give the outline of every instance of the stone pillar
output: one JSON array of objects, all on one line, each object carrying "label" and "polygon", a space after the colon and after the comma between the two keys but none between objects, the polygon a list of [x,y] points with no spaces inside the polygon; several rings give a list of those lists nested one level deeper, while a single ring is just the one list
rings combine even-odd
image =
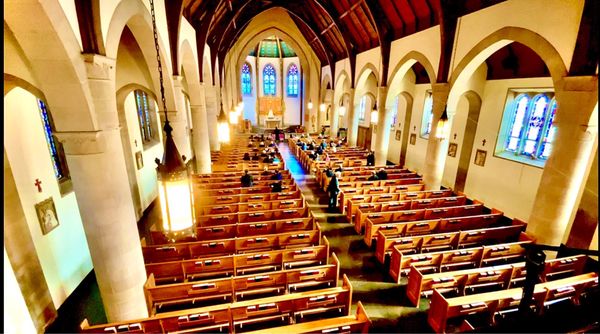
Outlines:
[{"label": "stone pillar", "polygon": [[[190,130],[186,106],[185,95],[184,95],[182,82],[183,78],[182,76],[173,76],[174,88],[174,95],[176,110],[168,113],[169,121],[173,129],[172,135],[177,148],[181,155],[185,155],[187,159],[192,159],[192,149],[190,146]],[[158,107],[161,107],[160,103]],[[164,120],[163,125],[164,127]]]},{"label": "stone pillar", "polygon": [[205,96],[207,115],[208,132],[211,151],[216,151],[220,150],[220,144],[218,140],[217,125],[217,116],[219,112],[219,107],[217,99],[217,86],[209,85],[205,87]]},{"label": "stone pillar", "polygon": [[196,105],[191,105],[191,108],[193,127],[195,131],[193,138],[194,153],[196,158],[196,173],[211,173],[211,160],[209,136],[209,131],[207,111],[205,100],[205,87],[204,83],[200,83],[199,91],[199,95],[196,100],[200,103]]},{"label": "stone pillar", "polygon": [[352,147],[357,145],[358,123],[358,113],[354,111],[356,109],[354,104],[355,96],[355,89],[349,89],[349,99],[346,112],[347,116],[347,125],[348,146]]},{"label": "stone pillar", "polygon": [[93,105],[99,130],[93,131],[69,132],[55,133],[63,144],[89,249],[108,322],[121,321],[147,317],[148,313],[143,288],[146,278],[146,274],[132,197],[129,185],[117,111],[115,88],[115,60],[97,55],[84,55]]},{"label": "stone pillar", "polygon": [[593,159],[592,152],[598,131],[597,108],[597,100],[598,88],[597,77],[566,77],[555,85],[555,93],[558,105],[554,123],[556,131],[551,154],[546,163],[528,222],[527,232],[537,238],[537,242],[543,244],[558,245],[567,240],[568,227],[574,218],[577,207],[577,201],[585,184],[586,172]]},{"label": "stone pillar", "polygon": [[387,156],[391,124],[391,116],[386,107],[386,103],[388,88],[383,86],[378,88],[377,104],[379,109],[378,112],[378,124],[376,125],[377,129],[375,141],[375,165],[385,165],[387,161]]},{"label": "stone pillar", "polygon": [[337,101],[332,101],[331,106],[330,126],[330,135],[334,137],[336,136],[340,126],[339,117],[339,110],[340,106],[337,103]]},{"label": "stone pillar", "polygon": [[449,85],[445,83],[432,84],[433,114],[431,131],[429,134],[427,149],[425,160],[425,165],[423,173],[423,180],[427,190],[436,190],[440,189],[448,146],[448,139],[440,139],[436,138],[437,124],[446,106],[449,90]]}]

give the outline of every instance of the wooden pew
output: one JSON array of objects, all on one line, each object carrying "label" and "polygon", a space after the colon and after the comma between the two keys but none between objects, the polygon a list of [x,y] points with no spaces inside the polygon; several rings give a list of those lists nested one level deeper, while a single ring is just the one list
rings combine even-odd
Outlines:
[{"label": "wooden pew", "polygon": [[312,217],[312,211],[310,211],[308,207],[290,208],[259,211],[252,211],[240,212],[229,214],[205,215],[196,217],[196,225],[204,227],[213,226],[218,226],[237,223],[260,222],[275,220]]},{"label": "wooden pew", "polygon": [[413,192],[424,191],[425,186],[420,179],[418,183],[406,185],[388,186],[377,187],[363,188],[340,188],[339,205],[342,209],[348,205],[348,198],[356,195],[379,194],[383,194],[401,192]]},{"label": "wooden pew", "polygon": [[[456,291],[458,295],[473,294],[480,288],[505,289],[521,286],[525,279],[525,262],[518,262],[518,263],[496,266],[453,271],[443,273],[425,274],[421,272],[418,268],[411,266],[407,287],[407,296],[414,306],[419,306],[419,301],[421,296],[427,296],[432,293],[433,289],[437,289],[441,294],[445,291]],[[550,281],[562,276],[574,276],[582,274],[588,257],[581,255],[564,258],[554,259],[546,261],[544,271],[540,278],[542,282]]]},{"label": "wooden pew", "polygon": [[338,282],[339,272],[339,261],[333,252],[331,264],[297,269],[289,269],[256,274],[206,280],[199,282],[186,282],[156,286],[152,273],[144,284],[144,291],[150,315],[154,315],[159,312],[163,306],[174,305],[186,306],[198,302],[206,301],[221,302],[233,302],[260,297],[266,294],[278,295],[302,291],[309,289],[336,287]]},{"label": "wooden pew", "polygon": [[[446,298],[438,291],[434,289],[428,314],[428,322],[434,332],[445,334],[449,320],[460,318],[475,314],[486,313],[490,315],[489,324],[493,324],[495,314],[517,309],[523,293],[522,287],[510,289],[452,298]],[[543,312],[544,306],[551,304],[555,299],[570,298],[576,304],[581,293],[598,285],[598,277],[596,273],[589,273],[553,281],[536,284],[533,297],[535,309],[539,313]]]},{"label": "wooden pew", "polygon": [[290,191],[275,193],[270,192],[266,193],[252,194],[222,194],[214,196],[204,196],[199,198],[195,197],[194,202],[195,210],[198,211],[201,207],[209,205],[219,205],[234,204],[256,202],[296,199],[303,198],[302,194],[300,190],[296,190],[294,191]]},{"label": "wooden pew", "polygon": [[376,214],[371,218],[366,218],[364,241],[370,248],[378,232],[382,233],[389,236],[408,236],[437,233],[450,232],[461,230],[477,229],[510,223],[510,220],[504,217],[502,212],[492,208],[492,213],[486,214],[476,214],[469,216],[410,221],[399,221],[390,223],[386,223],[387,219],[394,220],[394,214]]},{"label": "wooden pew", "polygon": [[413,254],[404,254],[399,250],[394,247],[392,249],[389,273],[395,281],[399,284],[402,275],[407,275],[412,267],[416,267],[422,274],[450,271],[465,268],[471,268],[488,266],[502,264],[524,260],[525,250],[521,245],[533,242],[530,240],[517,242],[500,244],[455,250],[450,250],[437,252]]},{"label": "wooden pew", "polygon": [[142,248],[144,259],[146,263],[159,262],[211,257],[219,255],[229,255],[239,253],[246,253],[254,251],[300,247],[315,245],[319,245],[320,235],[320,226],[315,222],[317,229],[309,231],[296,231],[271,235],[244,237],[214,240],[208,241],[187,242],[168,244],[152,245],[148,246],[143,243]]},{"label": "wooden pew", "polygon": [[389,237],[379,231],[377,235],[376,254],[377,260],[381,263],[385,263],[385,256],[391,252],[391,248],[396,246],[398,250],[404,253],[417,253],[426,251],[454,249],[471,247],[478,245],[516,241],[528,240],[528,236],[521,236],[521,232],[527,227],[525,223],[515,219],[513,225],[491,228],[471,230],[443,233],[420,235],[409,237]]},{"label": "wooden pew", "polygon": [[[194,188],[194,198],[202,197],[215,196],[226,196],[239,195],[250,194],[248,195],[271,193],[271,186],[257,186],[255,187],[245,187],[225,189],[214,189],[202,190],[197,187]],[[299,189],[296,183],[289,185],[282,185],[282,192],[294,192],[299,190]]]},{"label": "wooden pew", "polygon": [[331,311],[338,316],[348,315],[351,303],[352,288],[348,279],[345,274],[342,279],[343,283],[341,287],[330,288],[289,294],[265,298],[184,310],[164,313],[148,318],[90,326],[86,319],[80,325],[81,333],[115,333],[119,332],[138,333],[182,333],[227,331],[234,334],[237,328],[244,328],[265,323],[275,319],[282,319],[288,324],[295,320],[296,323],[304,322],[311,314],[325,314]]},{"label": "wooden pew", "polygon": [[250,211],[271,210],[285,208],[298,208],[306,206],[303,198],[301,198],[285,200],[278,200],[255,202],[244,202],[240,203],[223,205],[224,204],[210,205],[200,205],[196,206],[197,210],[195,212],[197,216],[216,214],[226,214]]},{"label": "wooden pew", "polygon": [[306,333],[310,334],[325,333],[342,333],[346,334],[355,333],[368,333],[371,322],[360,300],[357,304],[357,311],[355,316],[345,316],[325,319],[290,325],[249,332],[246,334],[299,334]]}]

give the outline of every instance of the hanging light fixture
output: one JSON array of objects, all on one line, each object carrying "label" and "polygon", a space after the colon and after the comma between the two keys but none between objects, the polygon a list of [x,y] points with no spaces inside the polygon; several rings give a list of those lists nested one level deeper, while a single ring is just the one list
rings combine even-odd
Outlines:
[{"label": "hanging light fixture", "polygon": [[326,105],[325,103],[321,103],[320,106],[320,110],[321,112],[325,112],[326,110]]},{"label": "hanging light fixture", "polygon": [[237,125],[238,123],[239,113],[239,109],[240,108],[236,107],[231,111],[229,113],[229,123],[233,125]]},{"label": "hanging light fixture", "polygon": [[309,110],[312,110],[313,106],[312,99],[310,99],[307,106]]},{"label": "hanging light fixture", "polygon": [[156,157],[159,199],[162,213],[162,229],[167,239],[173,242],[186,237],[194,236],[195,232],[193,210],[193,195],[191,189],[191,183],[187,168],[184,162],[185,156],[180,155],[174,142],[172,135],[172,128],[168,122],[166,103],[164,89],[162,68],[156,29],[154,5],[153,0],[150,0],[155,47],[157,52],[157,57],[162,105],[165,115],[165,120],[164,131],[166,135],[165,140],[165,145],[162,162]]},{"label": "hanging light fixture", "polygon": [[371,113],[370,118],[371,123],[376,125],[378,122],[378,115],[379,115],[377,106],[377,102],[374,103],[373,109]]},{"label": "hanging light fixture", "polygon": [[346,106],[345,108],[344,103],[343,96],[341,102],[339,109],[339,116],[344,116],[346,111]]},{"label": "hanging light fixture", "polygon": [[436,132],[436,138],[442,140],[447,139],[449,134],[449,121],[447,113],[446,106],[445,108],[439,120],[438,120]]},{"label": "hanging light fixture", "polygon": [[230,133],[229,124],[227,120],[227,117],[223,109],[223,104],[221,99],[221,105],[219,114],[217,118],[217,123],[218,141],[221,143],[229,143],[230,139]]}]

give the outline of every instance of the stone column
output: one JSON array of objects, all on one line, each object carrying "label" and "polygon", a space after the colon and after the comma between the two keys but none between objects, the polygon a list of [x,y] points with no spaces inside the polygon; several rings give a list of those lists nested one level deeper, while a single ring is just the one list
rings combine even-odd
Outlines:
[{"label": "stone column", "polygon": [[219,107],[220,107],[217,103],[217,86],[207,85],[205,88],[205,97],[207,114],[208,136],[209,134],[210,150],[212,151],[216,151],[220,150],[220,144],[218,140],[217,125],[217,116],[219,112]]},{"label": "stone column", "polygon": [[385,165],[387,161],[387,156],[389,141],[391,122],[391,117],[388,112],[386,106],[387,93],[388,91],[387,87],[379,87],[378,90],[377,104],[379,109],[378,112],[378,124],[376,125],[377,129],[375,141],[375,165]]},{"label": "stone column", "polygon": [[355,110],[354,99],[355,101],[355,89],[349,89],[349,99],[346,112],[347,116],[347,125],[348,146],[352,147],[357,145],[358,123],[358,114]]},{"label": "stone column", "polygon": [[450,86],[446,83],[432,84],[433,114],[431,131],[429,134],[427,149],[425,160],[425,165],[423,173],[423,180],[427,190],[436,190],[440,189],[448,146],[448,139],[440,139],[436,138],[437,124],[446,106]]},{"label": "stone column", "polygon": [[334,137],[336,136],[340,126],[339,117],[339,106],[336,101],[332,101],[331,106],[330,127],[330,135]]},{"label": "stone column", "polygon": [[117,111],[115,88],[115,60],[97,55],[84,55],[93,105],[99,130],[89,131],[55,133],[63,144],[80,213],[88,245],[108,322],[121,321],[147,317],[148,313],[143,288],[146,278],[146,274],[132,197],[129,185]]},{"label": "stone column", "polygon": [[191,108],[193,127],[195,131],[193,138],[194,153],[196,158],[196,173],[211,173],[211,160],[209,136],[209,131],[207,111],[205,100],[205,87],[204,83],[200,83],[198,100],[199,104],[195,105],[191,105]]},{"label": "stone column", "polygon": [[[172,135],[177,148],[181,155],[185,155],[187,159],[192,159],[192,149],[190,146],[190,128],[188,122],[188,118],[186,106],[185,95],[184,95],[182,82],[183,78],[182,76],[173,76],[174,88],[174,95],[176,110],[168,113],[169,121],[173,129]],[[163,125],[164,127],[164,120]]]},{"label": "stone column", "polygon": [[593,159],[592,152],[598,130],[597,109],[597,101],[598,88],[597,77],[565,77],[559,83],[555,84],[555,91],[558,107],[554,122],[556,131],[551,154],[546,163],[528,222],[527,232],[537,238],[537,242],[543,244],[558,245],[567,240],[568,227],[574,218],[577,207],[577,201],[585,184],[586,172]]}]

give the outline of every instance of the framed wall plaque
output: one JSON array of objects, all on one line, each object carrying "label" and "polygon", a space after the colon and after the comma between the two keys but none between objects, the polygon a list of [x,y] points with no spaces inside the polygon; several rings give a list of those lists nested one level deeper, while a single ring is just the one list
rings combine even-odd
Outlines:
[{"label": "framed wall plaque", "polygon": [[401,130],[396,130],[395,133],[395,140],[400,141],[401,139]]},{"label": "framed wall plaque", "polygon": [[457,143],[449,143],[448,152],[448,156],[452,157],[456,157],[457,147]]},{"label": "framed wall plaque", "polygon": [[487,151],[477,149],[475,156],[474,164],[480,166],[484,166],[485,164],[487,153]]},{"label": "framed wall plaque", "polygon": [[410,136],[409,142],[411,145],[415,145],[416,143],[416,133],[411,133]]},{"label": "framed wall plaque", "polygon": [[136,165],[138,170],[142,169],[144,165],[143,160],[142,152],[140,151],[139,151],[135,153],[136,161]]},{"label": "framed wall plaque", "polygon": [[40,225],[43,235],[47,234],[54,229],[59,226],[59,222],[57,216],[55,205],[52,197],[50,197],[34,205],[36,212]]}]

